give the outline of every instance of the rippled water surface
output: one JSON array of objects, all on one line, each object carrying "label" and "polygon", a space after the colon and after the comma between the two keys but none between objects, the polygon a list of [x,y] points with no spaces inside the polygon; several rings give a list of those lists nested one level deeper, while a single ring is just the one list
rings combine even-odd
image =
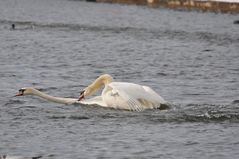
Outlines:
[{"label": "rippled water surface", "polygon": [[[169,10],[160,8],[156,9],[140,6],[129,6],[113,4],[102,4],[68,0],[0,0],[0,134],[0,155],[6,154],[24,156],[40,156],[51,159],[94,158],[210,158],[216,159],[225,158],[238,158],[239,154],[239,26],[232,23],[239,19],[239,15],[178,11]],[[72,105],[66,105],[51,103],[36,97],[28,96],[19,98],[13,97],[18,89],[29,86],[38,88],[51,95],[66,97],[77,97],[82,89],[98,76],[104,73],[111,74],[116,81],[132,82],[150,86],[172,105],[169,110],[149,110],[141,112],[135,112],[107,109],[96,106]],[[11,29],[11,24],[15,24],[16,29]]]}]

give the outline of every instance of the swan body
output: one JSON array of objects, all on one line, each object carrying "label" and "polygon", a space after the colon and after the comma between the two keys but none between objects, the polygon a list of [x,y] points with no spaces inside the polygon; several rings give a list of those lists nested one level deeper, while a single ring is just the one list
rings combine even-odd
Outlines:
[{"label": "swan body", "polygon": [[84,101],[84,96],[88,96],[98,89],[102,86],[104,85],[104,88],[101,95],[102,100],[108,108],[109,107],[110,107],[118,109],[123,109],[137,111],[141,111],[145,109],[149,109],[160,108],[161,105],[164,105],[168,103],[159,95],[149,87],[145,86],[138,85],[138,84],[122,82],[113,82],[113,78],[109,75],[108,74],[104,74],[104,75],[99,76],[95,81],[83,90],[79,98],[80,101]]},{"label": "swan body", "polygon": [[[149,87],[136,84],[132,83],[120,82],[113,82],[113,78],[107,74],[105,74],[100,76],[91,84],[84,89],[81,93],[79,98],[67,98],[57,97],[51,96],[31,87],[25,88],[21,88],[16,96],[31,95],[39,96],[40,97],[53,102],[65,104],[75,104],[75,103],[91,105],[98,105],[104,107],[111,107],[111,108],[128,110],[137,111],[141,111],[145,109],[161,108],[161,106],[167,106],[167,102],[159,95],[153,90]],[[104,86],[101,96],[97,96],[90,99],[84,99],[85,97],[90,95],[102,86]]]}]

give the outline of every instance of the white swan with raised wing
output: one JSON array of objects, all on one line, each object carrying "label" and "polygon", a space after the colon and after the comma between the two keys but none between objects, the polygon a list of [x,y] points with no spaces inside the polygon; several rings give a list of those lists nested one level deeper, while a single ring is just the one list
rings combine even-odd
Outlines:
[{"label": "white swan with raised wing", "polygon": [[104,85],[104,88],[101,95],[102,100],[105,104],[108,107],[112,107],[118,109],[123,109],[137,111],[141,111],[145,109],[149,109],[160,108],[160,106],[167,103],[164,99],[149,87],[145,86],[138,85],[138,84],[122,82],[113,82],[113,78],[109,75],[105,74],[100,76],[91,84],[82,91],[80,97],[79,96],[79,101],[83,101],[84,97],[88,96],[98,89],[102,86]]},{"label": "white swan with raised wing", "polygon": [[[105,74],[100,76],[91,84],[84,89],[81,93],[79,99],[75,98],[70,98],[54,97],[46,94],[34,88],[29,87],[20,89],[16,96],[31,95],[38,96],[53,102],[65,104],[72,104],[76,103],[92,105],[98,105],[104,107],[109,107],[117,109],[121,109],[137,111],[141,111],[145,109],[150,109],[159,108],[163,105],[167,105],[167,102],[159,95],[149,87],[136,84],[132,83],[120,82],[113,82],[113,79],[109,74]],[[98,89],[104,85],[104,88],[101,95],[90,99],[84,99],[85,97],[90,95]]]}]

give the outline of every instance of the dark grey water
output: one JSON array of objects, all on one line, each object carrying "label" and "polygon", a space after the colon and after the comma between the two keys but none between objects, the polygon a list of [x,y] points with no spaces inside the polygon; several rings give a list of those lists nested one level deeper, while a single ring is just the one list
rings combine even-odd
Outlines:
[{"label": "dark grey water", "polygon": [[[0,129],[0,155],[6,154],[24,156],[34,156],[41,155],[45,158],[61,159],[84,158],[209,158],[217,159],[222,158],[238,158],[239,154],[239,34],[239,26],[232,23],[239,19],[239,15],[177,11],[162,9],[151,9],[146,7],[88,3],[80,1],[60,0],[0,0]],[[52,95],[70,97],[77,97],[80,91],[96,77],[104,73],[110,74],[118,81],[132,82],[149,86],[153,88],[163,97],[173,105],[171,109],[162,111],[158,110],[139,112],[132,112],[108,109],[92,106],[72,105],[68,106],[54,103],[50,103],[35,97],[24,97],[20,98],[12,97],[19,88],[23,87],[32,86]],[[11,24],[15,24],[17,29],[11,30]]]}]

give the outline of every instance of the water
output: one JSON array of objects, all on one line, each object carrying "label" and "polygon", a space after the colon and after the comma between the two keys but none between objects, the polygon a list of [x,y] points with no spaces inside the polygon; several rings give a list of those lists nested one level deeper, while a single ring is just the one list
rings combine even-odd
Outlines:
[{"label": "water", "polygon": [[[239,154],[239,53],[239,26],[232,23],[239,18],[237,14],[223,14],[177,11],[165,9],[156,9],[140,6],[129,6],[110,4],[100,4],[66,0],[11,0],[5,1],[1,0],[0,5],[0,108],[0,155],[39,156],[52,159],[81,158],[201,158],[211,158],[215,159],[226,158],[238,158]],[[71,105],[65,105],[50,103],[36,97],[27,96],[20,98],[13,97],[19,88],[30,86],[35,87],[52,95],[66,97],[77,97],[80,91],[99,75],[105,73],[111,74],[116,81],[132,82],[150,86],[166,100],[172,104],[172,108],[168,110],[152,110],[140,112],[135,112],[107,109],[95,106]],[[12,24],[16,26],[15,30],[10,29]]]}]

